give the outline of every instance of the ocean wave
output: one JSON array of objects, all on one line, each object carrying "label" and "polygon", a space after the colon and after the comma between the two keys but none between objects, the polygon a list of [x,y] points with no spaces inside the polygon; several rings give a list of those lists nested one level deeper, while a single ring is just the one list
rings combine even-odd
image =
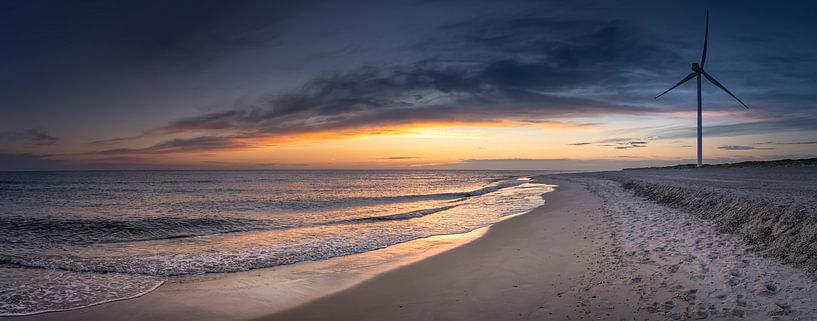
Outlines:
[{"label": "ocean wave", "polygon": [[381,204],[407,202],[416,201],[439,200],[455,200],[463,198],[482,195],[496,191],[505,188],[522,184],[525,182],[509,181],[501,181],[475,190],[460,192],[432,193],[433,194],[417,194],[393,196],[375,197],[361,197],[347,198],[342,200],[344,204],[365,204],[374,203]]},{"label": "ocean wave", "polygon": [[0,317],[11,316],[23,316],[49,312],[72,310],[115,301],[129,299],[141,296],[154,290],[165,282],[160,278],[147,276],[109,273],[77,273],[66,271],[36,269],[0,268],[0,301]]},{"label": "ocean wave", "polygon": [[358,223],[379,221],[398,220],[403,220],[421,217],[432,214],[451,209],[456,207],[456,205],[433,208],[412,211],[398,214],[379,216],[366,217],[350,219],[346,220],[335,221],[332,223]]},{"label": "ocean wave", "polygon": [[[203,236],[217,234],[285,229],[317,225],[362,223],[389,220],[402,220],[425,216],[452,208],[457,205],[451,205],[386,215],[294,224],[290,222],[284,223],[275,219],[257,219],[209,216],[205,217],[151,217],[134,219],[86,218],[4,216],[0,217],[0,242],[11,244],[19,244],[40,245],[44,244],[77,245],[146,241]],[[482,188],[466,192],[460,192],[361,198],[343,200],[344,206],[358,206],[362,204],[381,203],[393,203],[442,200],[457,202],[463,199],[488,194],[505,188],[523,185],[526,181],[512,180],[492,183]],[[265,205],[250,201],[242,201],[241,209],[260,209]],[[171,212],[183,213],[196,207],[182,207]],[[224,206],[215,206],[223,211]],[[312,210],[320,206],[311,206]],[[297,209],[294,205],[290,209]]]},{"label": "ocean wave", "polygon": [[[72,251],[44,252],[29,252],[7,251],[0,253],[0,265],[78,272],[117,273],[163,276],[235,272],[295,263],[369,251],[428,236],[466,232],[494,222],[500,217],[524,212],[542,204],[541,193],[548,191],[547,185],[531,184],[539,188],[527,188],[525,184],[513,190],[505,190],[483,196],[463,199],[461,204],[411,211],[398,214],[329,221],[309,226],[297,227],[290,230],[254,231],[247,234],[224,234],[214,238],[178,240],[172,244],[132,243],[112,247],[105,245],[91,245],[79,254]],[[431,214],[448,213],[436,219],[423,220]],[[129,255],[119,255],[126,250]]]},{"label": "ocean wave", "polygon": [[0,263],[0,288],[8,290],[0,295],[0,315],[18,315],[77,308],[143,294],[153,289],[169,276],[236,272],[365,252],[429,236],[462,233],[494,223],[503,216],[521,213],[544,203],[540,195],[551,188],[522,179],[518,173],[490,172],[404,172],[382,171],[360,172],[264,172],[143,172],[33,173],[0,175]]},{"label": "ocean wave", "polygon": [[11,244],[41,244],[82,245],[148,241],[193,237],[220,234],[288,229],[293,228],[325,225],[352,224],[392,220],[403,220],[421,217],[454,208],[458,205],[452,205],[379,216],[372,216],[297,225],[284,225],[272,220],[229,218],[148,218],[136,220],[86,219],[26,218],[22,217],[0,218],[0,242]]},{"label": "ocean wave", "polygon": [[0,254],[0,264],[16,267],[66,271],[71,272],[89,272],[105,274],[112,273],[131,275],[158,276],[166,276],[193,275],[211,273],[230,273],[297,263],[307,261],[327,259],[333,257],[361,253],[383,248],[387,246],[412,240],[421,237],[408,235],[397,238],[370,239],[365,242],[355,242],[332,240],[317,240],[306,246],[284,249],[249,249],[237,252],[227,252],[121,257],[117,256],[101,257],[82,257],[70,255],[43,255],[21,256]]},{"label": "ocean wave", "polygon": [[391,195],[387,196],[355,196],[332,199],[273,199],[213,200],[178,202],[164,205],[172,212],[183,212],[195,208],[217,209],[221,211],[238,210],[272,211],[279,210],[294,210],[298,211],[325,210],[361,206],[383,205],[409,202],[458,200],[462,198],[482,195],[502,189],[519,185],[526,182],[521,180],[500,180],[478,189],[466,191],[419,194]]},{"label": "ocean wave", "polygon": [[58,244],[84,245],[102,243],[129,242],[199,236],[221,233],[242,232],[256,230],[283,228],[272,221],[230,218],[190,218],[156,217],[128,220],[117,220],[101,218],[89,219],[41,218],[19,217],[1,217],[0,222],[0,242],[9,243]]}]

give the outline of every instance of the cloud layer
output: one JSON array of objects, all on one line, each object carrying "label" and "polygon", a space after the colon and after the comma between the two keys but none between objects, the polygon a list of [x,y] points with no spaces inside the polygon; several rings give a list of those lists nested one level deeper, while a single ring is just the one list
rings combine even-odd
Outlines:
[{"label": "cloud layer", "polygon": [[[623,20],[555,18],[548,15],[527,14],[519,16],[473,19],[441,27],[435,37],[414,45],[412,49],[427,57],[410,63],[387,65],[370,65],[320,74],[297,89],[273,95],[263,101],[248,106],[246,102],[217,111],[178,119],[162,127],[147,131],[145,135],[203,133],[208,140],[216,132],[226,141],[275,140],[283,137],[334,132],[338,134],[390,132],[391,128],[416,124],[465,124],[502,126],[532,124],[539,122],[559,123],[561,119],[602,115],[639,115],[681,111],[674,104],[656,105],[651,96],[642,94],[643,89],[662,90],[647,80],[668,79],[658,68],[681,61],[674,46]],[[741,123],[706,126],[705,133],[709,137],[815,129],[813,113],[790,112],[773,118]],[[651,135],[663,139],[692,137],[695,132],[685,128],[665,128]],[[644,148],[648,141],[633,140],[628,142],[608,142],[615,149]],[[168,150],[163,143],[146,149]],[[232,145],[226,144],[214,148],[227,148]],[[244,142],[235,148],[247,147]],[[173,150],[185,148],[180,144]],[[765,117],[757,112],[754,117]],[[783,64],[792,61],[776,61]]]},{"label": "cloud layer", "polygon": [[[694,110],[694,93],[688,85],[655,102],[653,97],[689,72],[689,62],[698,59],[702,26],[694,19],[675,19],[672,10],[713,7],[711,55],[706,69],[754,109],[706,123],[703,134],[710,138],[782,133],[792,136],[790,145],[811,146],[817,127],[817,46],[810,12],[811,2],[745,3],[741,16],[733,15],[724,4],[696,1],[686,3],[514,1],[501,7],[490,1],[401,2],[331,1],[288,2],[246,1],[235,3],[207,0],[158,3],[131,1],[41,5],[24,2],[5,5],[0,14],[5,27],[0,29],[10,47],[0,53],[0,62],[11,62],[0,76],[7,108],[0,123],[14,135],[4,134],[1,152],[28,156],[84,157],[115,162],[225,151],[242,151],[305,139],[327,139],[397,133],[416,127],[448,126],[590,128],[604,126],[611,118],[670,117]],[[645,126],[607,136],[611,139],[578,138],[574,148],[645,151],[662,140],[693,138],[696,132],[692,126]],[[726,114],[740,106],[708,84],[704,87],[705,111]],[[74,143],[78,152],[45,152]],[[87,128],[105,127],[90,140]],[[723,146],[722,150],[747,150],[736,144]]]},{"label": "cloud layer", "polygon": [[[418,124],[466,124],[495,126],[563,124],[558,119],[617,114],[638,114],[668,112],[672,108],[658,108],[638,102],[623,100],[611,91],[624,91],[635,80],[627,73],[639,70],[639,64],[660,64],[676,55],[645,37],[638,28],[624,21],[591,19],[567,20],[544,16],[526,15],[507,19],[476,19],[440,28],[439,38],[414,45],[413,49],[430,56],[411,63],[382,66],[366,66],[321,74],[297,89],[282,93],[250,106],[245,103],[213,112],[182,118],[138,136],[207,133],[189,142],[176,140],[132,151],[145,152],[179,150],[187,146],[198,150],[197,140],[212,140],[215,132],[225,141],[267,139],[326,132],[388,132],[390,128]],[[439,53],[470,52],[468,59],[453,59]],[[112,139],[101,143],[119,143],[122,139]],[[630,144],[623,148],[643,147],[643,144]],[[101,153],[126,152],[120,148]],[[175,141],[173,148],[165,147]],[[230,147],[220,144],[214,148]]]}]

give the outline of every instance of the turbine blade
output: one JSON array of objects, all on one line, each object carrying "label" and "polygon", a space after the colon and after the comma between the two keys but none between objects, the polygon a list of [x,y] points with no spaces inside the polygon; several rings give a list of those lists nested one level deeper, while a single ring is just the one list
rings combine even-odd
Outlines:
[{"label": "turbine blade", "polygon": [[707,55],[708,36],[709,18],[709,13],[707,9],[706,18],[706,22],[705,37],[702,56],[702,57],[700,65],[702,69],[704,67]]},{"label": "turbine blade", "polygon": [[703,71],[703,75],[712,83],[727,93],[739,102],[747,109],[749,109],[747,105],[744,103],[721,84],[713,77],[707,73]]},{"label": "turbine blade", "polygon": [[670,88],[664,92],[654,98],[656,99],[660,97],[673,89],[684,83],[688,81],[696,76],[696,73],[693,72],[687,76],[675,85]]}]

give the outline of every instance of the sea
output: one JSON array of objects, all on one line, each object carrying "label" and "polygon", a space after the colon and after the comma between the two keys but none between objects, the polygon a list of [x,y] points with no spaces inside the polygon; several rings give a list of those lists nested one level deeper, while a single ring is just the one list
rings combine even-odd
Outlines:
[{"label": "sea", "polygon": [[543,204],[542,194],[552,190],[553,186],[531,181],[532,176],[543,172],[499,171],[391,171],[314,170],[304,171],[88,171],[66,172],[0,172],[0,315],[19,315],[73,309],[140,296],[155,289],[170,278],[211,273],[231,273],[361,253],[431,236],[463,233],[492,224],[508,216],[523,213]]}]

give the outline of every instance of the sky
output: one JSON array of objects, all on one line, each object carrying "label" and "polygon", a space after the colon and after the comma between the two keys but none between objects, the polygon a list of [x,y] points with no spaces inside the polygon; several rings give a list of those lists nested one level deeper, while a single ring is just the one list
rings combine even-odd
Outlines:
[{"label": "sky", "polygon": [[817,157],[817,1],[742,1],[739,7],[728,1],[481,1],[477,0],[347,1],[32,1],[0,1],[0,170],[147,169],[387,169],[605,169],[695,162],[695,81],[690,81],[658,99],[653,98],[689,74],[691,63],[700,61],[707,9],[711,16],[706,70],[749,106],[748,110],[712,84],[703,81],[704,162]]}]

